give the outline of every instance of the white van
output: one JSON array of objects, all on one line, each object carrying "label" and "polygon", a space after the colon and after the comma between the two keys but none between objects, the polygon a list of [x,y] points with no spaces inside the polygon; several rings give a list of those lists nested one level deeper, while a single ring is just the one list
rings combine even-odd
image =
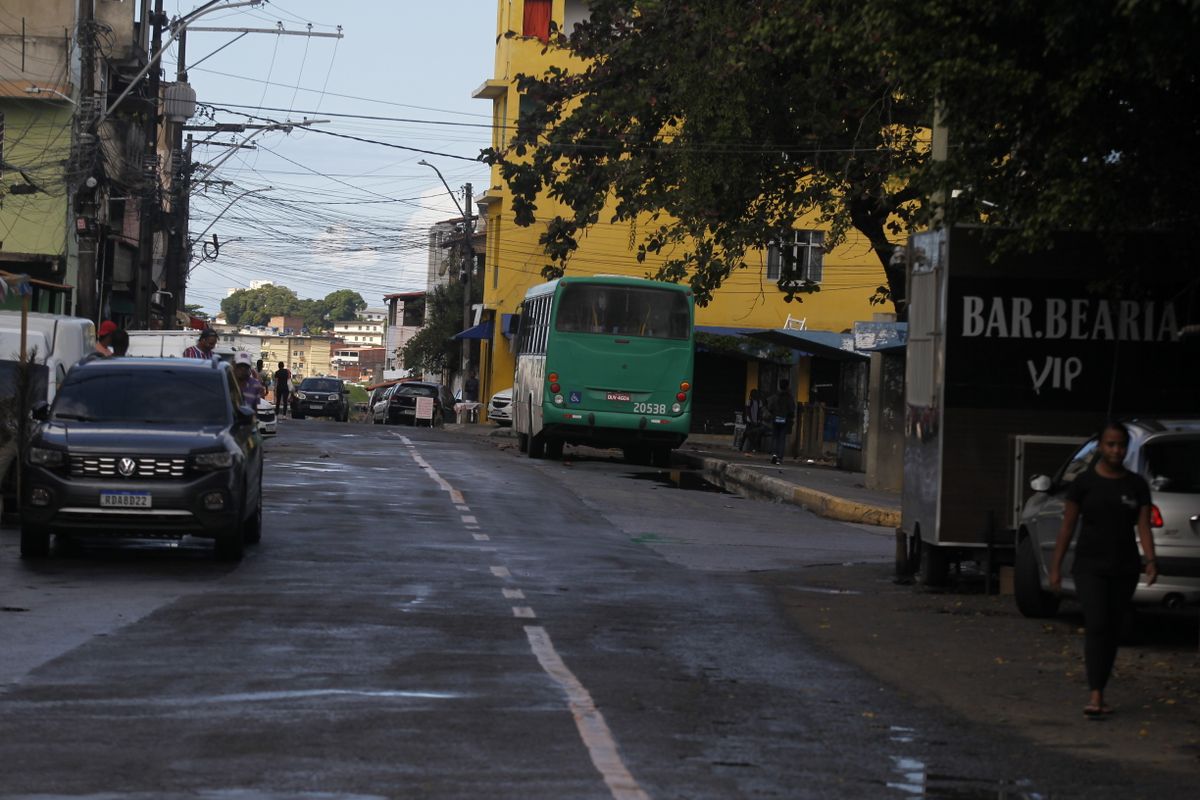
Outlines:
[{"label": "white van", "polygon": [[[51,402],[70,368],[95,349],[96,335],[94,323],[87,318],[32,312],[26,316],[26,355],[31,362],[46,367],[46,401]],[[21,311],[0,311],[0,385],[5,384],[10,376],[15,376],[15,366],[21,359]]]},{"label": "white van", "polygon": [[[127,355],[134,357],[181,357],[187,348],[197,343],[200,331],[196,330],[128,330],[130,342]],[[214,354],[224,361],[232,361],[234,350],[224,343],[218,343],[214,350]]]}]

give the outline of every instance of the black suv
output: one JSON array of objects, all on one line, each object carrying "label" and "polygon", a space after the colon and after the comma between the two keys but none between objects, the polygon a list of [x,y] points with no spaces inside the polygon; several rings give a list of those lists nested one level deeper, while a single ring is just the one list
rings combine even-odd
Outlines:
[{"label": "black suv", "polygon": [[349,412],[349,390],[341,379],[329,377],[310,377],[302,380],[298,387],[292,393],[291,412],[294,419],[302,419],[308,416],[325,416],[344,422],[348,420]]},{"label": "black suv", "polygon": [[[428,424],[432,426],[444,424],[447,417],[453,418],[454,408],[454,399],[445,386],[436,383],[420,381],[405,381],[389,387],[375,403],[369,411],[375,424]],[[428,408],[418,408],[419,402],[422,407],[428,402]],[[419,411],[430,415],[424,417]]]},{"label": "black suv", "polygon": [[53,403],[35,405],[34,416],[39,421],[22,464],[21,553],[24,558],[48,556],[51,535],[70,538],[113,537],[177,540],[189,536],[213,539],[218,557],[234,560],[242,556],[245,543],[260,540],[262,519],[262,442],[253,410],[245,406],[229,364],[216,360],[121,358],[80,363],[69,372]]}]

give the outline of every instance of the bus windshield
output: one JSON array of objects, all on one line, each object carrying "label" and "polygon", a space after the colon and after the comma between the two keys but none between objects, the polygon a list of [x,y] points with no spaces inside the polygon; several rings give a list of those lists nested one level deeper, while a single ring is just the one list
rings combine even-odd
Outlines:
[{"label": "bus windshield", "polygon": [[687,296],[682,292],[663,289],[591,284],[574,284],[564,287],[557,314],[556,330],[560,332],[583,333],[684,340],[690,338],[690,311]]}]

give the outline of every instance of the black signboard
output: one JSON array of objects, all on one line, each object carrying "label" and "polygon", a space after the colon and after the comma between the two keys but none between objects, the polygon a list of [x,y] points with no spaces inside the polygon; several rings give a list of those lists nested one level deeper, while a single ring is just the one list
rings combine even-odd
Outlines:
[{"label": "black signboard", "polygon": [[1037,410],[1075,410],[1113,415],[1200,415],[1200,336],[1188,335],[1200,322],[1200,276],[1186,250],[1171,239],[1149,235],[1129,236],[1119,242],[1078,235],[1056,237],[1053,247],[1032,256],[1013,252],[999,259],[990,259],[986,241],[977,230],[953,230],[947,252],[947,282],[945,387],[947,407]]}]

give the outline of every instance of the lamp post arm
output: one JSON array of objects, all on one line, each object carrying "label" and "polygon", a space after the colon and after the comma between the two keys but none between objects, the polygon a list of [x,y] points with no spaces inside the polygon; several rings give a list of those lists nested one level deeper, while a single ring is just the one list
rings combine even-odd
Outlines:
[{"label": "lamp post arm", "polygon": [[168,41],[162,46],[158,52],[153,54],[146,64],[130,82],[125,89],[112,104],[107,106],[95,123],[96,129],[109,118],[118,105],[127,97],[138,84],[159,62],[169,47],[187,27],[191,21],[213,10],[225,10],[239,7],[260,5],[264,0],[244,0],[217,6],[225,0],[209,0],[209,2],[171,24]]},{"label": "lamp post arm", "polygon": [[418,164],[427,166],[434,170],[437,175],[451,197],[460,215],[466,220],[468,219],[467,215],[458,201],[456,196],[447,183],[439,169],[434,165],[423,159],[417,162]]}]

